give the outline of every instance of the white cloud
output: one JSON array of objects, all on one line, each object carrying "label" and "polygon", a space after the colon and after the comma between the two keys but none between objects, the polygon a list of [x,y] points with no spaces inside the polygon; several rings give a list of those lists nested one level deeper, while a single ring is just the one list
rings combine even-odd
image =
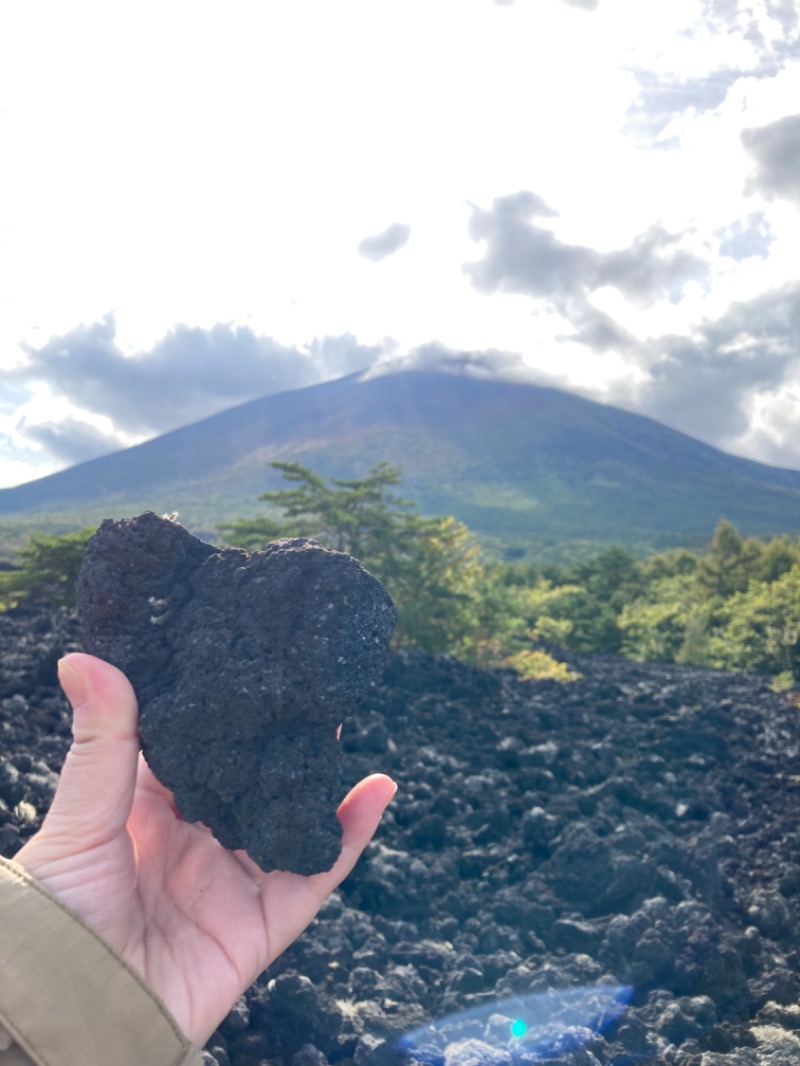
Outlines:
[{"label": "white cloud", "polygon": [[218,323],[209,330],[178,324],[148,350],[126,355],[117,344],[115,317],[110,313],[97,322],[77,326],[37,347],[25,346],[27,358],[0,373],[1,431],[6,433],[6,455],[34,454],[43,472],[110,452],[256,397],[303,386],[363,369],[393,346],[388,340],[378,346],[362,346],[352,334],[314,339],[302,348],[286,347],[247,328]]},{"label": "white cloud", "polygon": [[375,262],[379,261],[395,253],[406,245],[411,233],[411,228],[405,223],[393,223],[389,227],[377,234],[363,238],[359,243],[357,249],[360,255],[369,260]]},{"label": "white cloud", "polygon": [[745,128],[740,135],[746,150],[756,159],[757,170],[751,181],[751,186],[763,193],[768,199],[785,198],[794,201],[800,206],[800,113],[785,116],[765,126]]},{"label": "white cloud", "polygon": [[[0,358],[6,392],[0,401],[9,469],[61,460],[102,443],[160,430],[252,394],[354,369],[360,354],[430,352],[435,337],[447,352],[509,352],[539,374],[557,373],[575,389],[636,391],[651,373],[643,351],[678,359],[663,338],[688,338],[704,356],[681,364],[688,381],[731,381],[732,364],[712,361],[708,329],[737,304],[757,317],[773,293],[796,281],[800,224],[790,135],[800,93],[800,14],[794,0],[602,0],[436,0],[409,0],[392,8],[367,0],[315,1],[278,5],[245,0],[223,8],[209,0],[144,1],[126,9],[96,0],[7,6],[0,14],[0,144],[3,154]],[[518,190],[532,190],[559,215],[509,223],[503,236],[494,202]],[[757,449],[785,438],[758,394],[757,404],[735,406],[751,426],[736,442]],[[469,233],[470,204],[477,205],[488,238],[481,258]],[[789,376],[768,395],[793,407]],[[114,337],[91,338],[114,308]],[[382,255],[378,266],[357,250],[364,237]],[[666,374],[661,410],[678,416]],[[461,268],[470,259],[484,292],[479,292]],[[401,249],[391,219],[414,234]],[[67,360],[46,338],[70,342]],[[27,439],[7,432],[28,425]]]},{"label": "white cloud", "polygon": [[470,222],[470,234],[477,241],[485,242],[484,257],[464,266],[476,289],[485,294],[500,292],[524,294],[546,301],[578,322],[585,314],[588,294],[606,286],[615,288],[635,304],[646,307],[662,298],[678,303],[683,289],[689,281],[704,282],[709,272],[707,263],[682,246],[681,235],[671,234],[658,225],[635,237],[628,247],[605,251],[560,240],[546,223],[558,214],[538,195],[528,190],[495,199],[490,209],[475,207]]},{"label": "white cloud", "polygon": [[770,428],[769,419],[796,401],[795,382],[800,374],[800,282],[794,282],[731,306],[717,319],[702,322],[687,335],[670,335],[651,339],[647,345],[634,346],[631,355],[647,373],[638,383],[619,383],[609,396],[610,400],[634,407],[669,425],[705,441],[736,452],[763,457],[769,440],[773,455],[783,450],[783,465],[790,465],[798,455],[796,437],[784,419]]}]

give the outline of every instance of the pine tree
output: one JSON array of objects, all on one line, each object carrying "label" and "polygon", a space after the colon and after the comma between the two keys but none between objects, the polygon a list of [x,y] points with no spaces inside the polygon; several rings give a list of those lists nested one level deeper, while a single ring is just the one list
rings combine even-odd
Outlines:
[{"label": "pine tree", "polygon": [[314,538],[326,547],[351,554],[385,584],[397,605],[400,616],[394,642],[401,646],[418,647],[428,651],[473,654],[481,624],[481,586],[485,570],[467,528],[451,517],[420,517],[413,504],[393,492],[402,479],[402,470],[384,461],[373,467],[363,479],[326,479],[298,463],[277,462],[272,464],[293,487],[263,493],[259,498],[279,509],[279,516],[242,520],[219,527],[229,544],[255,551],[277,536],[304,536]]},{"label": "pine tree", "polygon": [[88,539],[95,532],[93,527],[61,535],[35,534],[20,552],[17,568],[0,573],[0,599],[6,607],[12,607],[24,602],[71,607],[75,605],[77,579]]}]

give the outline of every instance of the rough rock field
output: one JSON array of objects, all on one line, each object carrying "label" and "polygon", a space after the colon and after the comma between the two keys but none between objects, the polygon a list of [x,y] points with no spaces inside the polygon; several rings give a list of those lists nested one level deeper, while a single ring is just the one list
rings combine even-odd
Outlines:
[{"label": "rough rock field", "polygon": [[[761,678],[592,657],[572,661],[584,676],[573,684],[517,682],[509,673],[473,670],[449,658],[395,654],[378,686],[343,730],[345,788],[370,770],[386,770],[398,780],[399,792],[366,855],[308,932],[243,996],[208,1045],[207,1061],[218,1066],[350,1066],[489,1066],[674,1064],[678,1066],[779,1066],[800,1063],[800,712],[790,696],[773,694]],[[55,665],[61,654],[79,647],[75,618],[66,611],[18,610],[0,615],[0,852],[11,857],[47,808],[69,740],[69,711],[56,683]]]}]

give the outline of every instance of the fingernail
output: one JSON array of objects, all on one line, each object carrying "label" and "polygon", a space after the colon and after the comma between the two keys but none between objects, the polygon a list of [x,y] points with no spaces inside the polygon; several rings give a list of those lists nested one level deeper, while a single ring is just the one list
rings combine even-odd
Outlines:
[{"label": "fingernail", "polygon": [[58,660],[57,667],[59,681],[65,693],[72,704],[85,702],[88,695],[88,687],[85,676],[71,664],[69,657]]}]

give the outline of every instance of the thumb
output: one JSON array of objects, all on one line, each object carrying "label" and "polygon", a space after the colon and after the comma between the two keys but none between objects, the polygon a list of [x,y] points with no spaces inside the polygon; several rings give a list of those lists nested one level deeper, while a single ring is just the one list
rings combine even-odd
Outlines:
[{"label": "thumb", "polygon": [[90,655],[75,652],[59,661],[59,679],[73,709],[73,743],[65,761],[53,803],[42,828],[53,844],[58,836],[67,844],[65,851],[84,850],[106,842],[124,828],[132,806],[139,751],[137,702],[133,689],[124,674],[115,667]]}]

